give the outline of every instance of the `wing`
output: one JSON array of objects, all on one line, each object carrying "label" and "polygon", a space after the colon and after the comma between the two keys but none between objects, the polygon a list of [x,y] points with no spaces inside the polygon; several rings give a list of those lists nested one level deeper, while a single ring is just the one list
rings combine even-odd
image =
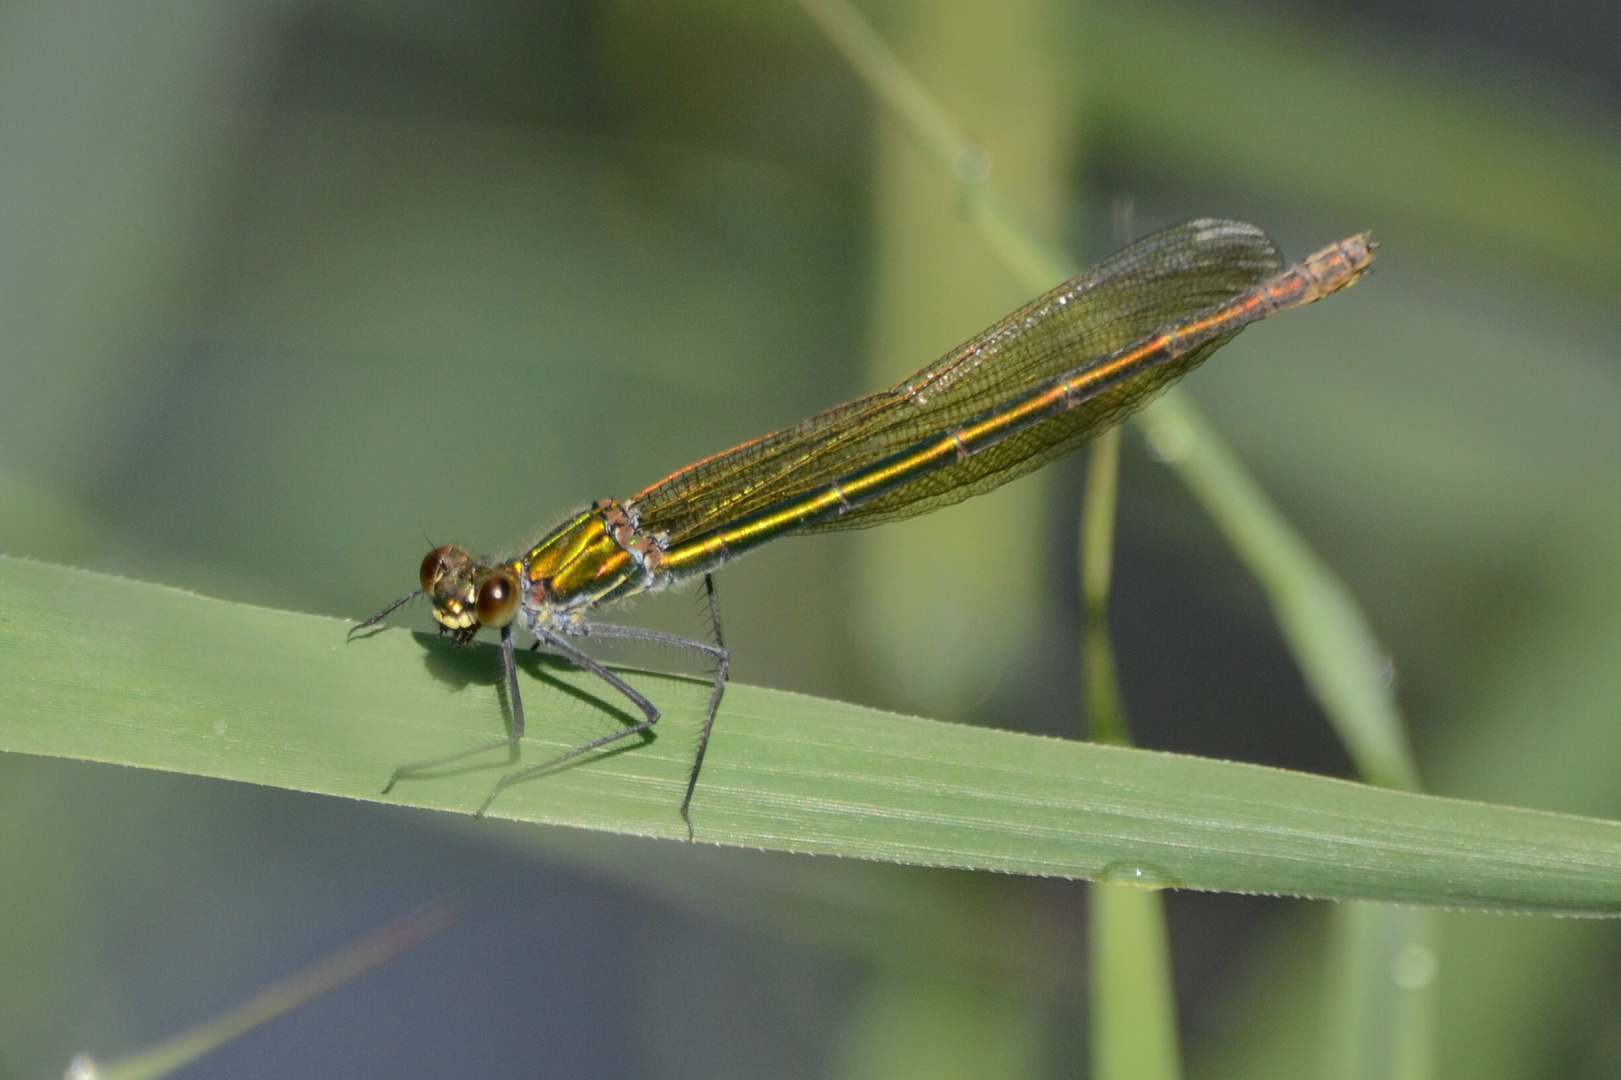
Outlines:
[{"label": "wing", "polygon": [[[1153,332],[1237,296],[1278,273],[1283,265],[1273,242],[1257,227],[1233,220],[1199,219],[1147,236],[1025,306],[889,390],[860,398],[685,468],[632,498],[640,529],[675,544],[827,484],[961,424],[1069,372],[1076,371]],[[1207,343],[972,456],[807,531],[848,529],[913,515],[978,494],[1044,464],[1134,410],[1229,339],[1230,335]]]}]

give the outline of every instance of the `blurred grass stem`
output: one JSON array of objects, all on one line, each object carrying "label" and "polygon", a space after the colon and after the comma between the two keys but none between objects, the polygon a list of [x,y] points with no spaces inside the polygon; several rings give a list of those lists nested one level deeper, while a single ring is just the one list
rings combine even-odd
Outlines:
[{"label": "blurred grass stem", "polygon": [[1120,435],[1118,425],[1098,436],[1089,447],[1088,472],[1081,516],[1081,538],[1080,557],[1086,697],[1092,740],[1113,745],[1132,745],[1121,695],[1108,624],[1108,610],[1118,486]]},{"label": "blurred grass stem", "polygon": [[[1157,890],[1107,881],[1094,881],[1088,888],[1092,1076],[1100,1080],[1181,1080],[1181,1053],[1170,949],[1162,900]],[[1082,509],[1080,555],[1086,695],[1093,741],[1124,746],[1132,745],[1120,693],[1107,619],[1118,486],[1120,438],[1118,425],[1103,433],[1090,444],[1087,481]]]},{"label": "blurred grass stem", "polygon": [[344,984],[439,932],[455,918],[447,905],[436,904],[385,927],[311,967],[269,987],[242,1005],[156,1046],[102,1066],[95,1066],[84,1057],[77,1057],[67,1073],[70,1080],[79,1075],[98,1080],[150,1080],[172,1074],[227,1043]]}]

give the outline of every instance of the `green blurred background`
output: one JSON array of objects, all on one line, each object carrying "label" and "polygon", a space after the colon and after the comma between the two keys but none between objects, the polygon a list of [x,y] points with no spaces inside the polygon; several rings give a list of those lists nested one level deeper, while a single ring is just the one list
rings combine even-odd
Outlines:
[{"label": "green blurred background", "polygon": [[[426,539],[501,550],[593,498],[627,495],[686,462],[894,380],[1026,298],[804,14],[792,4],[309,0],[58,2],[0,7],[0,549],[298,610],[362,617],[409,588]],[[1139,231],[1204,213],[1253,219],[1295,256],[1366,227],[1384,242],[1376,274],[1335,301],[1251,330],[1187,383],[1291,517],[1363,600],[1388,647],[1430,791],[1621,818],[1621,16],[1601,3],[1066,3],[882,2],[864,10],[990,156],[1025,218],[1088,261],[1112,248],[1111,206],[1132,197]],[[1085,1075],[1084,919],[1080,886],[724,851],[455,819],[115,768],[0,755],[0,1078],[58,1075],[75,1050],[112,1058],[178,1032],[425,900],[452,897],[463,918],[428,944],[194,1066],[186,1075],[1067,1077]],[[1074,547],[1080,459],[932,517],[844,538],[782,541],[719,578],[736,679],[951,718],[1076,737],[1082,730]],[[1276,635],[1260,593],[1192,502],[1133,436],[1126,441],[1114,618],[1127,707],[1142,745],[1348,775],[1349,768]],[[1449,915],[1439,985],[1439,1059],[1444,1077],[1599,1077],[1621,1074],[1621,958],[1609,924]],[[1171,933],[1192,1076],[1301,1076],[1316,1068],[1324,909],[1275,899],[1171,894]],[[690,596],[645,601],[633,620],[690,632],[702,625]]]}]

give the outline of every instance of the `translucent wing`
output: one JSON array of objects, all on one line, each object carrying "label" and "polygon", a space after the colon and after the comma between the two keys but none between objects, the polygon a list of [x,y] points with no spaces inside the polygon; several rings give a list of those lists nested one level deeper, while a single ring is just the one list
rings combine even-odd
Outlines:
[{"label": "translucent wing", "polygon": [[[836,480],[930,437],[944,433],[1063,374],[1076,371],[1149,334],[1237,296],[1278,273],[1283,265],[1273,242],[1255,226],[1235,221],[1199,219],[1147,236],[1034,301],[889,390],[860,398],[681,470],[633,498],[641,530],[676,544]],[[1228,334],[1133,378],[958,463],[942,468],[808,531],[846,530],[921,513],[980,493],[1038,467],[1128,414],[1231,338]]]}]

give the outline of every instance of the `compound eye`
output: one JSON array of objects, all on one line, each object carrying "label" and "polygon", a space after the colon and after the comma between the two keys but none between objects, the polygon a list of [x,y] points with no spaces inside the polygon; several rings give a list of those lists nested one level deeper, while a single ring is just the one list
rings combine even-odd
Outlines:
[{"label": "compound eye", "polygon": [[502,628],[510,624],[518,611],[520,591],[516,577],[508,571],[496,571],[479,585],[476,596],[475,613],[479,623],[489,627]]},{"label": "compound eye", "polygon": [[442,545],[430,551],[421,564],[419,578],[423,591],[431,595],[435,583],[450,569],[448,556],[453,549],[451,545]]}]

